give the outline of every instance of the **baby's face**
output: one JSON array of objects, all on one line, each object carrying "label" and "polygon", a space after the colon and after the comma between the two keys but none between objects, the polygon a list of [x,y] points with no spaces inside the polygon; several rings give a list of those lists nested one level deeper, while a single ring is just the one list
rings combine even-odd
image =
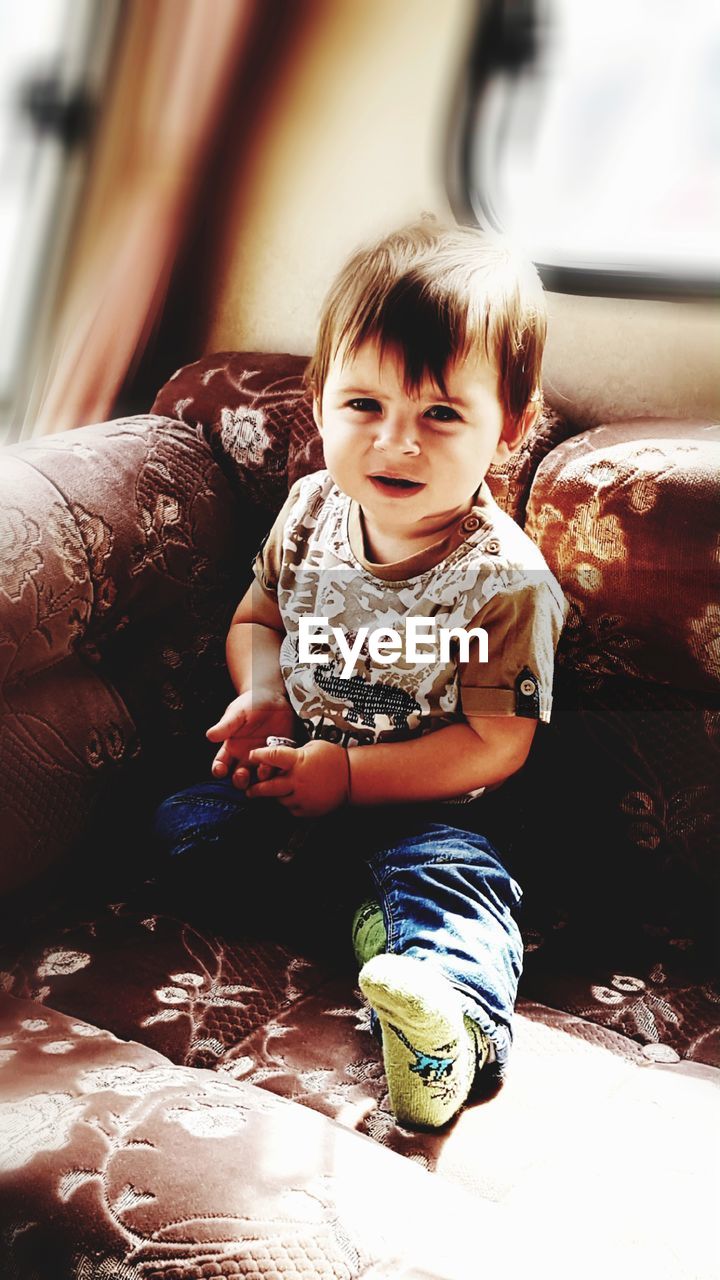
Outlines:
[{"label": "baby's face", "polygon": [[498,451],[505,424],[504,411],[499,399],[497,370],[480,356],[447,370],[445,398],[434,383],[426,382],[416,396],[408,396],[403,387],[403,367],[399,356],[387,352],[381,364],[378,345],[368,342],[352,357],[337,356],[329,370],[320,402],[314,402],[315,419],[322,436],[327,469],[340,489],[357,501],[377,532],[399,540],[412,531],[412,536],[442,532],[470,509],[471,500]]}]

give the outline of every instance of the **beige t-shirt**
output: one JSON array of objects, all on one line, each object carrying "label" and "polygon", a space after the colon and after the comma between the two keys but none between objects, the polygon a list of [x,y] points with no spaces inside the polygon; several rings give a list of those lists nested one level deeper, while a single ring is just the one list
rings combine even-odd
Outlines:
[{"label": "beige t-shirt", "polygon": [[[349,747],[402,740],[440,729],[465,717],[521,715],[548,721],[551,709],[554,654],[566,611],[564,596],[536,546],[496,504],[484,482],[477,492],[472,510],[434,544],[392,564],[375,564],[367,558],[359,505],[337,488],[326,469],[298,479],[255,559],[252,569],[263,588],[276,599],[286,632],[279,656],[288,696],[309,738],[323,738]],[[439,647],[441,629],[484,628],[487,638],[487,662],[475,638],[463,656],[457,639],[449,638],[444,657]],[[401,651],[388,663],[379,662],[368,645],[372,631],[391,628],[398,635]],[[311,661],[300,661],[300,618],[323,619],[328,635],[316,628]],[[420,658],[409,649],[408,625],[411,618],[433,620],[434,630],[426,629]],[[341,630],[347,645],[353,646],[362,628],[368,629],[351,672],[332,628]]]}]

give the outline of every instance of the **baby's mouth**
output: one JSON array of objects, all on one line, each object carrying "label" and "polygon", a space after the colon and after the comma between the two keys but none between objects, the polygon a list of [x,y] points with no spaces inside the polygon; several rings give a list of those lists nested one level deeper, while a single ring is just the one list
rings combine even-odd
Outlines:
[{"label": "baby's mouth", "polygon": [[370,478],[380,485],[394,488],[417,489],[423,487],[421,483],[404,478],[379,475],[375,475]]}]

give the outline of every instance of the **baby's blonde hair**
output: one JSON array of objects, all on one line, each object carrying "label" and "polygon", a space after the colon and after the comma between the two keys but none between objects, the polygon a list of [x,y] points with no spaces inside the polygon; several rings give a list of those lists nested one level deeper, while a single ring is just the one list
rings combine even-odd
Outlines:
[{"label": "baby's blonde hair", "polygon": [[406,394],[415,393],[428,376],[446,396],[444,377],[450,365],[480,351],[498,368],[500,400],[506,413],[516,419],[531,401],[541,400],[540,380],[547,321],[543,289],[535,268],[512,248],[509,242],[496,234],[425,219],[408,225],[355,252],[338,274],[322,306],[316,348],[305,374],[305,387],[320,400],[331,362],[341,348],[352,357],[366,341],[377,341],[382,355],[388,349],[400,352],[404,361]]}]

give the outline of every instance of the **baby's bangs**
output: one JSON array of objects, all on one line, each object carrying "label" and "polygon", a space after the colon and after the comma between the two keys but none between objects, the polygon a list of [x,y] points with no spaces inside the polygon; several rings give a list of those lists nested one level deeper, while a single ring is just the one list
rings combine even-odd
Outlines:
[{"label": "baby's bangs", "polygon": [[342,349],[349,355],[355,355],[366,342],[376,342],[382,359],[388,354],[399,354],[404,368],[403,386],[406,394],[415,396],[428,380],[435,384],[444,397],[448,394],[445,380],[448,369],[455,361],[467,359],[474,350],[483,349],[486,357],[494,362],[495,356],[491,345],[490,318],[486,308],[481,316],[474,315],[470,301],[461,295],[429,286],[427,282],[406,275],[394,284],[382,297],[364,300],[365,305],[350,311],[338,336],[333,356]]}]

